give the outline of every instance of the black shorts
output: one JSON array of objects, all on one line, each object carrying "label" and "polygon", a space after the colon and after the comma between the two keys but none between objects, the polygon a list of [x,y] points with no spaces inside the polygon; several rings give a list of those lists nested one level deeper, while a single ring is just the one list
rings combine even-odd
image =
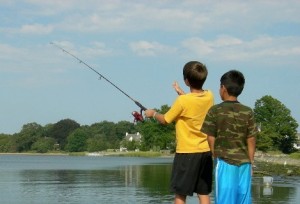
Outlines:
[{"label": "black shorts", "polygon": [[204,152],[202,153],[176,153],[174,159],[171,179],[171,183],[170,190],[174,193],[180,195],[187,195],[192,196],[194,192],[201,195],[207,195],[211,193],[212,189],[212,183],[213,165],[212,156],[211,152]]}]

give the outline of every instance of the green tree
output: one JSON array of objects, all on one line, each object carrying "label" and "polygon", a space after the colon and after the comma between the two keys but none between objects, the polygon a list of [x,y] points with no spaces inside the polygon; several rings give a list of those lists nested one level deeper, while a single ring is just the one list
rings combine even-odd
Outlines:
[{"label": "green tree", "polygon": [[34,122],[32,123],[30,123],[23,125],[22,130],[21,129],[20,133],[16,134],[16,147],[18,152],[28,151],[32,149],[31,148],[32,144],[36,142],[43,134],[43,127],[40,125]]},{"label": "green tree", "polygon": [[[175,128],[174,123],[166,125],[162,125],[156,121],[152,119],[148,119],[143,123],[139,123],[138,125],[138,129],[140,133],[141,133],[143,137],[142,138],[141,150],[148,150],[152,149],[153,150],[164,149],[168,149],[172,151],[174,151],[175,145]],[[160,111],[158,108],[157,111],[163,114],[167,112],[167,111],[171,108],[166,105],[162,105]]]},{"label": "green tree", "polygon": [[14,152],[18,151],[16,149],[16,137],[12,135],[2,134],[0,134],[0,152]]},{"label": "green tree", "polygon": [[119,141],[123,140],[126,134],[126,132],[130,133],[131,132],[137,132],[137,131],[134,124],[132,122],[126,121],[121,121],[116,124],[115,123],[116,131],[116,136]]},{"label": "green tree", "polygon": [[277,150],[273,145],[273,140],[271,139],[272,137],[271,135],[275,133],[271,130],[270,132],[267,127],[263,129],[265,130],[263,131],[261,131],[258,136],[256,140],[256,145],[257,149],[263,151],[263,152],[267,152],[269,150]]},{"label": "green tree", "polygon": [[294,150],[293,145],[296,141],[296,137],[297,129],[298,125],[296,121],[291,115],[291,111],[283,104],[278,100],[272,97],[267,95],[256,101],[254,111],[256,122],[261,125],[261,132],[258,136],[257,144],[258,148],[262,147],[265,150],[267,150],[265,142],[270,143],[270,138],[272,141],[272,145],[267,149],[270,150],[273,148],[280,150],[284,153],[290,153]]},{"label": "green tree", "polygon": [[54,146],[55,142],[54,138],[45,137],[41,137],[43,138],[39,138],[34,144],[33,142],[31,149],[34,150],[39,153],[45,153],[54,149]]},{"label": "green tree", "polygon": [[119,148],[120,142],[121,141],[117,136],[116,126],[113,122],[103,121],[102,122],[91,125],[91,131],[92,135],[101,135],[102,139],[107,142],[108,148],[114,149]]},{"label": "green tree", "polygon": [[96,135],[95,135],[87,140],[87,151],[90,152],[95,152],[107,150],[109,147],[109,145],[107,141],[105,141],[104,136],[100,134]]},{"label": "green tree", "polygon": [[67,138],[71,132],[72,133],[75,130],[80,127],[80,124],[73,120],[69,119],[63,119],[53,125],[48,131],[48,136],[54,138],[59,145],[61,150],[64,150],[65,146],[67,142]]},{"label": "green tree", "polygon": [[70,134],[67,138],[67,144],[66,149],[70,152],[79,152],[86,151],[87,149],[87,145],[88,133],[86,130],[79,128],[78,128]]}]

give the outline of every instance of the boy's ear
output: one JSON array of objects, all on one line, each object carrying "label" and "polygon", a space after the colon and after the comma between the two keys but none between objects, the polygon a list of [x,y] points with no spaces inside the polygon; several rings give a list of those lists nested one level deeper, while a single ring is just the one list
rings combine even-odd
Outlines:
[{"label": "boy's ear", "polygon": [[184,81],[187,86],[190,86],[188,79],[185,79]]},{"label": "boy's ear", "polygon": [[220,85],[220,91],[224,91],[223,92],[227,89],[226,88],[224,85]]},{"label": "boy's ear", "polygon": [[228,94],[227,88],[223,85],[221,85],[220,90],[220,95],[224,96],[224,94],[225,94],[229,95]]}]

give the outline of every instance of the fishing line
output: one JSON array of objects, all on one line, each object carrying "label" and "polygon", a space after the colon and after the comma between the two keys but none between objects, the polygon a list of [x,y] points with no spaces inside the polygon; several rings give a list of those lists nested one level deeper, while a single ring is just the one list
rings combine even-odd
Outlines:
[{"label": "fishing line", "polygon": [[[142,111],[145,111],[146,109],[143,105],[131,97],[125,92],[113,83],[107,78],[92,67],[82,60],[76,56],[65,49],[52,42],[49,43],[51,44],[57,48],[61,50],[74,58],[78,61],[83,64],[91,70],[100,76],[100,79],[102,79],[102,78],[108,82],[109,83],[126,96],[131,100],[138,106],[141,108],[140,114],[142,115]],[[135,120],[140,121],[141,119],[141,117],[136,115],[137,112],[135,111],[132,113],[135,118]],[[136,118],[138,117],[138,119]]]}]

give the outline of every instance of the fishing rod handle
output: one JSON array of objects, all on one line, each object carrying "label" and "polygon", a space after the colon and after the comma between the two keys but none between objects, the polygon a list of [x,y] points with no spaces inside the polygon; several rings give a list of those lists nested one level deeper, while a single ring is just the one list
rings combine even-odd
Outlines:
[{"label": "fishing rod handle", "polygon": [[137,101],[134,101],[136,105],[140,107],[142,111],[144,111],[148,109],[146,108],[141,104]]}]

